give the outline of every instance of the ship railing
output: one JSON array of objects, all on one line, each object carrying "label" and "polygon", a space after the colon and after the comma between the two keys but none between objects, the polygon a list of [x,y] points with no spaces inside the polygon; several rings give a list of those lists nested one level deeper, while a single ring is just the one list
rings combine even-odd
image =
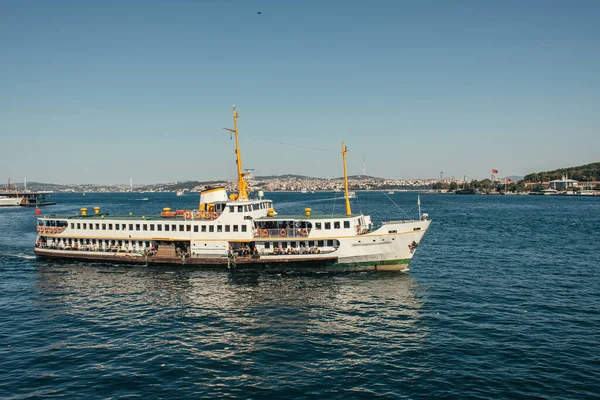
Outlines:
[{"label": "ship railing", "polygon": [[219,218],[223,212],[211,212],[195,210],[178,210],[176,211],[165,211],[161,212],[161,216],[165,218],[175,218],[180,217],[186,220],[192,220],[190,219],[201,220],[213,220]]},{"label": "ship railing", "polygon": [[358,225],[356,226],[356,230],[358,235],[362,235],[366,234],[370,232],[370,228],[369,225],[364,224],[362,225]]},{"label": "ship railing", "polygon": [[265,256],[274,255],[315,255],[313,254],[324,255],[334,253],[337,249],[327,250],[323,250],[317,247],[307,247],[293,248],[287,247],[289,248],[277,248],[270,251],[265,251],[264,249],[261,255],[267,255]]},{"label": "ship railing", "polygon": [[382,225],[395,224],[401,224],[405,223],[418,222],[418,220],[410,219],[408,220],[402,220],[384,221],[380,224]]},{"label": "ship railing", "polygon": [[255,232],[255,237],[272,238],[305,238],[309,236],[311,229],[301,228],[288,228],[270,229],[266,229],[258,228]]}]

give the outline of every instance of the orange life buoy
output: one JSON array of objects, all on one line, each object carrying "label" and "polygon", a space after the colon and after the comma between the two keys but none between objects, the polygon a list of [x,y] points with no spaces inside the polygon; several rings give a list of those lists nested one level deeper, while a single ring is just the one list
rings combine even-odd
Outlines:
[{"label": "orange life buoy", "polygon": [[279,233],[280,233],[280,236],[286,236],[287,233],[285,229],[281,229]]},{"label": "orange life buoy", "polygon": [[219,217],[218,213],[214,212],[212,215],[212,217],[213,219],[217,219]]},{"label": "orange life buoy", "polygon": [[268,237],[269,235],[268,229],[267,231],[266,229],[262,231],[262,236],[264,237]]},{"label": "orange life buoy", "polygon": [[184,218],[187,220],[191,219],[192,217],[192,213],[190,211],[186,211],[184,214]]},{"label": "orange life buoy", "polygon": [[300,228],[299,233],[302,236],[306,236],[308,235],[308,231],[305,229],[301,229]]},{"label": "orange life buoy", "polygon": [[196,219],[200,219],[203,218],[203,214],[199,212],[198,211],[195,215]]}]

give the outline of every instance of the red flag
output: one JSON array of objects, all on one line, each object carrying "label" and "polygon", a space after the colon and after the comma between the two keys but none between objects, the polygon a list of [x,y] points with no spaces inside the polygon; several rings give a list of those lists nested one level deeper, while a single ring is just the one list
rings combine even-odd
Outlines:
[{"label": "red flag", "polygon": [[505,181],[508,183],[512,182],[510,178],[505,178]]},{"label": "red flag", "polygon": [[497,173],[500,172],[496,169],[492,169],[492,173]]}]

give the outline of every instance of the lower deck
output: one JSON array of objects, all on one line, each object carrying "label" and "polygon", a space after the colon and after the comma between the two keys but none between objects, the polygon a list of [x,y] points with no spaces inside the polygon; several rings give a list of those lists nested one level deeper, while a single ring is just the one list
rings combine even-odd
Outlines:
[{"label": "lower deck", "polygon": [[318,272],[327,272],[334,271],[338,272],[384,270],[395,270],[404,271],[408,269],[408,260],[396,260],[392,262],[379,262],[343,264],[337,262],[337,257],[331,256],[289,257],[279,257],[267,255],[257,257],[251,256],[245,256],[210,258],[165,257],[157,255],[145,255],[126,253],[100,253],[96,252],[59,250],[39,248],[35,248],[34,253],[41,258],[64,260],[124,264],[147,265],[182,265],[221,269],[242,269],[265,270],[275,269],[280,270],[302,270]]}]

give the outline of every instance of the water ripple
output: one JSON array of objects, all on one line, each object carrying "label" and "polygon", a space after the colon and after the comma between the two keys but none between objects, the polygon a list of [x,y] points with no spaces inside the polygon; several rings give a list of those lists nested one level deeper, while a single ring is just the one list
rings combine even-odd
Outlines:
[{"label": "water ripple", "polygon": [[[597,199],[423,195],[423,206],[436,218],[407,274],[369,273],[331,275],[230,273],[192,268],[111,266],[81,263],[58,263],[31,258],[35,219],[28,209],[0,213],[0,359],[0,398],[24,399],[45,397],[128,398],[152,397],[203,398],[445,398],[595,398],[600,392],[600,278],[598,249],[600,209]],[[138,202],[126,195],[89,195],[85,198],[57,195],[61,210],[72,211],[87,201],[124,212],[141,207],[147,212],[158,210],[168,201],[191,201],[196,199],[171,199],[164,194],[148,195],[150,201]],[[387,218],[385,196],[361,194],[361,205],[377,210],[376,218]],[[310,206],[323,212],[332,212],[332,196],[316,194]],[[301,203],[294,195],[279,194],[285,212],[295,212]],[[413,203],[412,194],[401,194],[400,203]]]}]

